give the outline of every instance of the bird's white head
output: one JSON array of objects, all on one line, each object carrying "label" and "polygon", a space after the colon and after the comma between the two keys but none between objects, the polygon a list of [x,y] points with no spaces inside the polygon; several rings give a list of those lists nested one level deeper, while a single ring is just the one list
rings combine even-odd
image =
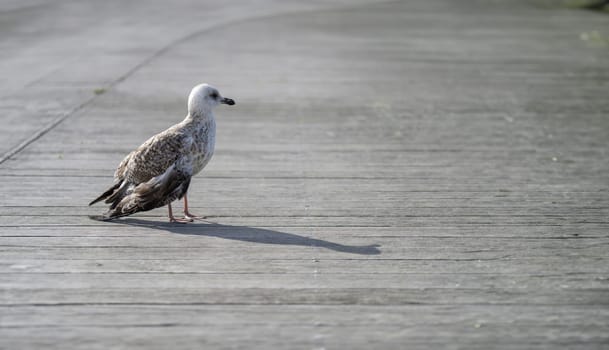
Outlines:
[{"label": "bird's white head", "polygon": [[188,111],[190,116],[201,116],[209,114],[217,105],[222,104],[232,105],[236,104],[233,99],[222,97],[216,88],[208,84],[199,84],[192,89],[188,99]]}]

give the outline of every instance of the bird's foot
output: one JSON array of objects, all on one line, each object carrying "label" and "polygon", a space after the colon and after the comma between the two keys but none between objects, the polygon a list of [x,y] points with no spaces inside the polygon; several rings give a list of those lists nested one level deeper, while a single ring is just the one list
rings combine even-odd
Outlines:
[{"label": "bird's foot", "polygon": [[169,218],[169,222],[172,223],[178,223],[185,224],[193,222],[193,219],[187,218],[189,217],[181,218],[176,218],[172,216],[170,217]]},{"label": "bird's foot", "polygon": [[198,216],[191,213],[187,211],[185,211],[184,214],[184,218],[187,219],[192,220],[190,221],[197,220],[204,220],[208,217],[202,216]]}]

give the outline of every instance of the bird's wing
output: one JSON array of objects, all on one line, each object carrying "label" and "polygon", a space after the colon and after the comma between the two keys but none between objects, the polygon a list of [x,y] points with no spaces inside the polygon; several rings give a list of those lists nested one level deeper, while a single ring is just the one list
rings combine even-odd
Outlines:
[{"label": "bird's wing", "polygon": [[156,176],[145,182],[138,185],[127,195],[118,202],[116,206],[112,206],[109,212],[105,214],[105,218],[109,219],[132,214],[141,211],[145,211],[164,206],[177,199],[181,198],[186,194],[191,180],[193,167],[193,160],[191,156],[187,155],[179,158],[172,164],[161,174]]},{"label": "bird's wing", "polygon": [[132,156],[136,151],[133,151],[127,155],[121,162],[117,168],[115,172],[114,177],[115,183],[119,183],[120,182],[125,178],[127,167],[127,165]]},{"label": "bird's wing", "polygon": [[137,184],[146,182],[151,179],[162,174],[173,164],[180,158],[185,156],[189,153],[193,141],[192,137],[185,133],[176,125],[152,137],[129,155],[118,168],[117,172],[122,171],[123,178],[132,183]]},{"label": "bird's wing", "polygon": [[118,205],[124,197],[131,193],[132,189],[139,184],[144,183],[157,176],[162,174],[181,157],[188,155],[192,147],[193,140],[192,136],[189,136],[182,124],[176,124],[168,129],[152,137],[139,147],[127,155],[121,162],[117,168],[114,175],[114,185],[90,203],[91,205],[104,199],[106,203],[112,203],[111,209]]}]

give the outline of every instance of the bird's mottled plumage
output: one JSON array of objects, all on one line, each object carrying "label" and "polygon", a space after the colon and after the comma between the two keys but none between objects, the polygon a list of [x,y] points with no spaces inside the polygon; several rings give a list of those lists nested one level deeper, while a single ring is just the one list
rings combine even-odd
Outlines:
[{"label": "bird's mottled plumage", "polygon": [[[89,204],[91,205],[102,200],[111,205],[109,211],[103,215],[103,219],[111,219],[168,205],[173,201],[186,195],[192,177],[202,170],[214,154],[216,124],[212,109],[220,103],[232,105],[234,101],[227,98],[222,98],[216,89],[206,84],[201,84],[194,87],[189,97],[187,117],[181,122],[150,138],[139,147],[124,158],[115,171],[113,186]],[[170,207],[170,219],[174,219]]]}]

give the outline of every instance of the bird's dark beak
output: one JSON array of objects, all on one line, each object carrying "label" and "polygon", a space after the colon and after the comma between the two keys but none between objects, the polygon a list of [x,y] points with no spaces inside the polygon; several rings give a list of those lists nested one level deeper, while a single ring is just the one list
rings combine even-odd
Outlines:
[{"label": "bird's dark beak", "polygon": [[222,98],[220,102],[223,104],[231,105],[235,105],[235,101],[233,99],[227,98]]}]

